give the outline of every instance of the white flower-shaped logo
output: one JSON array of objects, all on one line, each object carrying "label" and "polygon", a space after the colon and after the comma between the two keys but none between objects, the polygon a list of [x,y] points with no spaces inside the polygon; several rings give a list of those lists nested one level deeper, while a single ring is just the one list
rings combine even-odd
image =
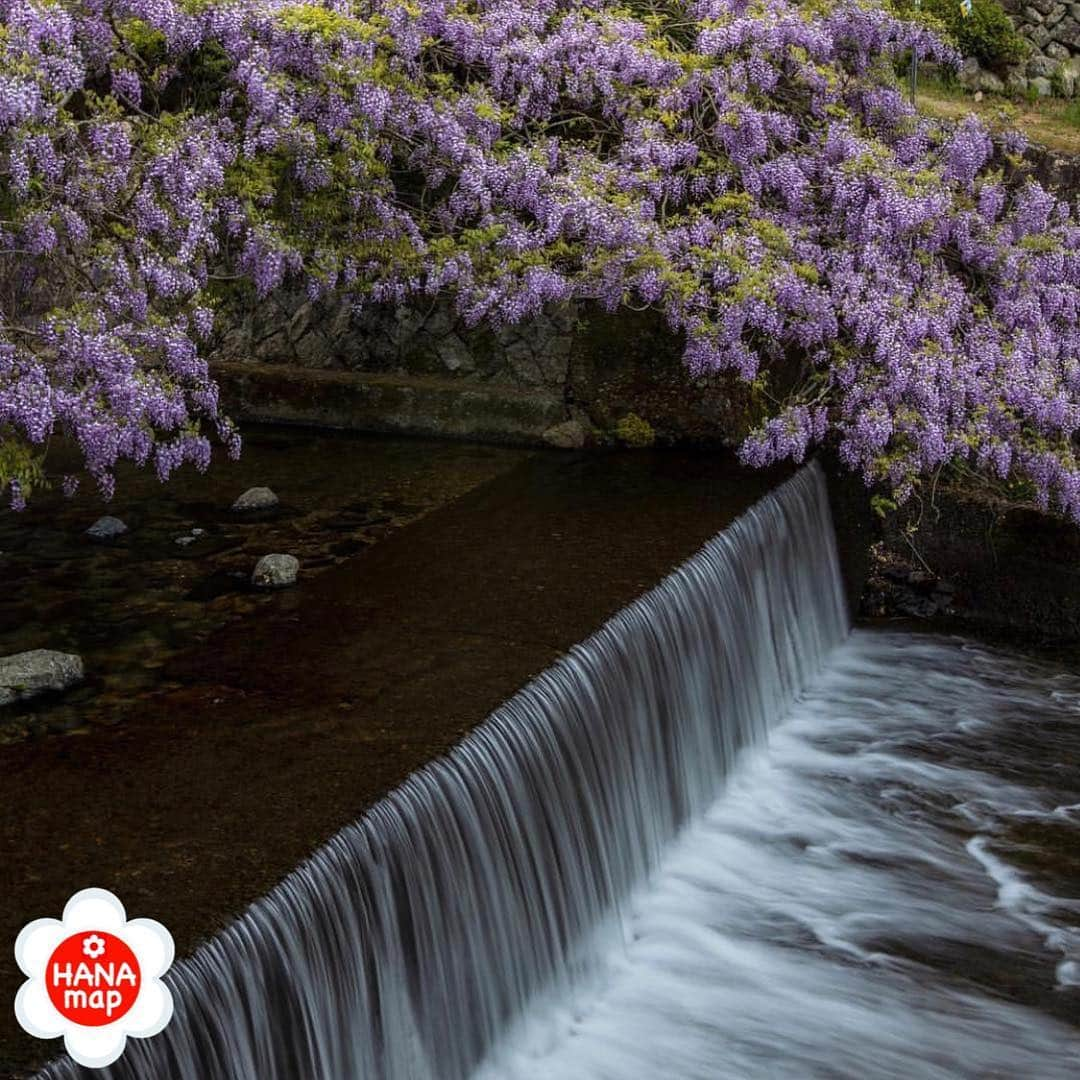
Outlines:
[{"label": "white flower-shaped logo", "polygon": [[31,1035],[45,1039],[64,1036],[66,1050],[77,1063],[90,1068],[106,1067],[122,1054],[128,1036],[149,1037],[161,1031],[172,1017],[173,1003],[169,990],[160,980],[172,963],[175,949],[171,935],[160,923],[149,919],[127,920],[124,907],[112,893],[101,889],[84,889],[72,897],[65,907],[62,920],[43,918],[29,923],[18,936],[15,947],[16,960],[27,979],[16,995],[15,1012],[20,1025]]},{"label": "white flower-shaped logo", "polygon": [[104,939],[95,934],[90,934],[83,940],[83,953],[91,959],[96,959],[105,953],[105,943]]}]

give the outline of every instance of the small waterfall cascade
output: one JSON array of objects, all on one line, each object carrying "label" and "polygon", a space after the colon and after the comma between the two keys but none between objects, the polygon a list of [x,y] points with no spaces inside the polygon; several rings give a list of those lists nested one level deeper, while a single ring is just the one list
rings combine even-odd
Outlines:
[{"label": "small waterfall cascade", "polygon": [[62,1058],[40,1074],[50,1080],[98,1077],[129,1080],[465,1080],[537,993],[584,979],[590,961],[578,945],[607,919],[617,925],[620,906],[649,874],[682,826],[700,817],[717,796],[740,748],[760,742],[847,633],[847,620],[823,472],[813,463],[764,498],[689,560],[515,695],[448,755],[414,774],[169,975],[177,1012],[166,1030],[150,1040],[134,1040],[110,1069],[88,1072]]}]

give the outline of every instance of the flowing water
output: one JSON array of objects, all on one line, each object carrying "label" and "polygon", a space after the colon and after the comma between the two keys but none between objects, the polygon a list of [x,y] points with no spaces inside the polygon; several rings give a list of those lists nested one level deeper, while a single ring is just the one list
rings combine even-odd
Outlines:
[{"label": "flowing water", "polygon": [[[633,896],[616,942],[597,943],[600,968],[588,987],[534,1009],[480,1071],[476,1080],[593,1080],[805,1078],[1076,1078],[1080,1065],[1080,899],[1064,898],[1080,877],[1080,681],[957,641],[857,630],[770,737],[769,748],[747,754],[734,769],[723,796],[670,847],[652,880]],[[1039,842],[1046,865],[1020,869]]]},{"label": "flowing water", "polygon": [[[178,1014],[160,1037],[132,1043],[119,1063],[95,1076],[213,1080],[457,1080],[814,1077],[1074,1077],[1080,1074],[1080,901],[1067,899],[1080,874],[1080,678],[957,641],[847,629],[823,478],[815,466],[783,485],[674,573],[507,703],[448,757],[417,773],[170,976]],[[85,1074],[61,1061],[42,1074],[57,1080]]]}]

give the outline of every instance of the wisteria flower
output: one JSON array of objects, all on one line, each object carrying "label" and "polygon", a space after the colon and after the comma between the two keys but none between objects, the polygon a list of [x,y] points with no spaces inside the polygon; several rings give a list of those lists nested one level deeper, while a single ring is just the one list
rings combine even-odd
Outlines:
[{"label": "wisteria flower", "polygon": [[927,476],[958,463],[1027,486],[1037,502],[1080,519],[1080,226],[1067,204],[1024,174],[1021,137],[993,138],[974,117],[952,126],[918,115],[896,84],[895,63],[908,54],[950,65],[959,58],[925,29],[858,0],[818,5],[786,0],[694,0],[674,5],[608,0],[419,0],[415,3],[264,0],[195,5],[178,0],[0,0],[0,179],[16,196],[0,231],[0,282],[14,302],[0,312],[0,492],[18,509],[47,475],[46,448],[64,437],[81,451],[84,472],[108,498],[121,461],[154,468],[163,481],[182,467],[207,468],[217,444],[238,453],[237,430],[222,413],[210,363],[216,334],[283,289],[360,313],[370,306],[427,306],[440,297],[466,325],[498,328],[535,317],[550,306],[656,308],[694,375],[751,385],[744,462],[798,461],[826,442],[851,469],[903,499]]}]

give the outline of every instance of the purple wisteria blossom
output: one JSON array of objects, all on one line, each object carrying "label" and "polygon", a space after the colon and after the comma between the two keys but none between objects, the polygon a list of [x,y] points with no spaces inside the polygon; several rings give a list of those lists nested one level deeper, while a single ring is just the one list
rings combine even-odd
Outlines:
[{"label": "purple wisteria blossom", "polygon": [[1033,181],[1016,179],[1017,136],[994,144],[974,118],[952,129],[916,116],[895,85],[891,62],[908,51],[946,63],[956,58],[923,30],[855,0],[823,6],[737,0],[439,0],[291,3],[280,0],[0,0],[0,236],[0,483],[19,506],[41,474],[40,454],[54,434],[77,441],[90,477],[108,495],[119,460],[152,466],[163,479],[184,463],[207,467],[213,438],[239,451],[206,364],[216,310],[245,292],[253,303],[286,283],[303,283],[312,298],[347,292],[357,307],[450,295],[465,323],[503,326],[565,301],[661,309],[694,372],[724,371],[753,384],[764,414],[741,448],[748,464],[797,459],[830,440],[849,467],[905,498],[925,475],[957,462],[1030,484],[1040,500],[1080,519],[1080,228],[1067,207]]}]

